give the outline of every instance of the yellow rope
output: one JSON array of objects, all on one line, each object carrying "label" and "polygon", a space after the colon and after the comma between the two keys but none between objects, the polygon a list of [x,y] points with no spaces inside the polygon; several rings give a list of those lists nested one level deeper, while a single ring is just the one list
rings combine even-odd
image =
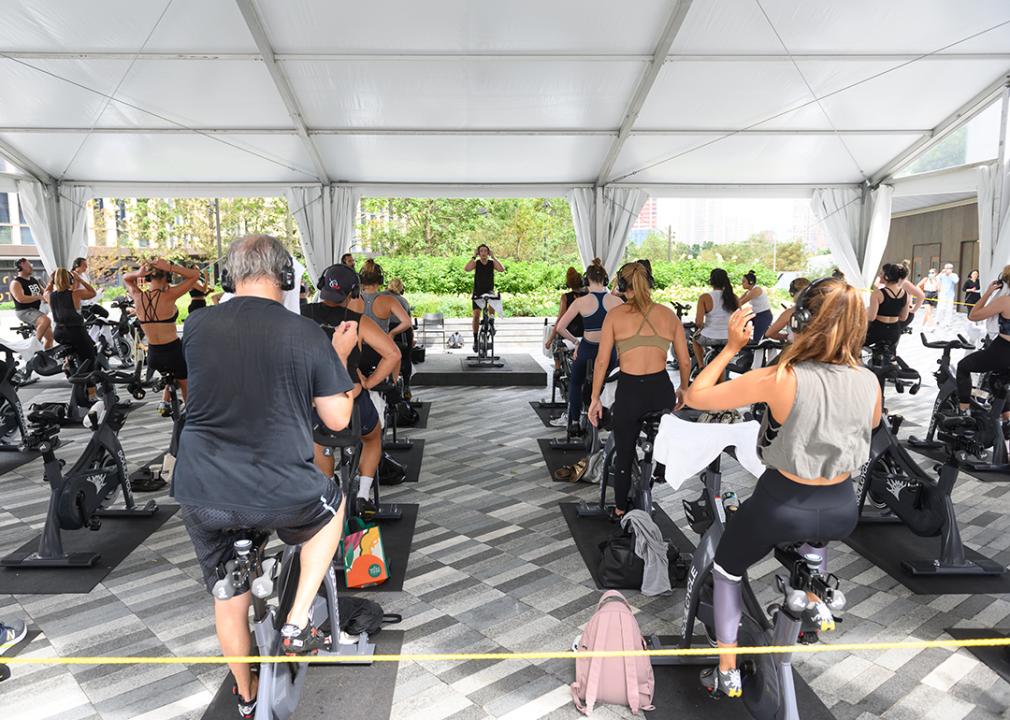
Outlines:
[{"label": "yellow rope", "polygon": [[[702,657],[715,655],[718,651],[713,648],[672,649],[625,651],[566,651],[478,653],[418,653],[376,654],[372,656],[335,656],[323,655],[307,657],[271,656],[193,656],[189,657],[107,656],[36,657],[26,656],[0,658],[0,664],[15,665],[200,665],[232,663],[302,663],[308,661],[321,664],[359,663],[363,661],[384,662],[407,662],[522,661],[560,659],[575,659],[581,657]],[[853,652],[939,648],[1010,647],[1010,636],[970,639],[897,641],[870,643],[846,643],[809,645],[738,647],[733,652],[738,655],[782,654],[788,653],[809,654],[832,652]]]}]

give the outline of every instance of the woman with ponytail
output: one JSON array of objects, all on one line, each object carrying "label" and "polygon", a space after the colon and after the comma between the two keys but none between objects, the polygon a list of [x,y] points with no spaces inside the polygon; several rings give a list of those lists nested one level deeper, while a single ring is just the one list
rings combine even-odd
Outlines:
[{"label": "woman with ponytail", "polygon": [[773,319],[768,295],[764,288],[758,285],[756,274],[752,269],[743,275],[742,286],[745,291],[739,300],[739,305],[742,306],[749,303],[754,314],[753,323],[753,338],[755,342],[763,338]]},{"label": "woman with ponytail", "polygon": [[[673,409],[680,404],[679,396],[689,383],[690,361],[685,332],[678,318],[671,309],[653,301],[651,297],[651,281],[648,271],[642,264],[636,262],[624,265],[618,273],[618,290],[625,295],[626,301],[608,312],[602,326],[594,369],[591,406],[588,412],[589,421],[596,427],[602,416],[601,394],[612,352],[616,348],[620,371],[613,408],[612,432],[614,437],[616,457],[614,467],[615,515],[619,517],[629,509],[629,495],[632,465],[636,456],[636,444],[641,428],[641,418],[647,413]],[[667,359],[672,344],[680,369],[680,390],[675,391],[667,370]]]},{"label": "woman with ponytail", "polygon": [[[896,345],[903,329],[910,316],[910,294],[905,285],[913,286],[907,282],[908,269],[903,263],[887,263],[882,266],[881,275],[882,285],[870,294],[868,312],[868,327],[866,345],[881,343]],[[924,293],[918,292],[924,298]]]},{"label": "woman with ponytail", "polygon": [[[698,410],[717,412],[763,403],[767,406],[758,438],[757,452],[766,468],[751,496],[740,505],[719,542],[714,555],[713,594],[715,635],[720,652],[719,668],[705,678],[729,697],[741,697],[743,689],[734,651],[743,608],[742,577],[779,545],[808,542],[819,544],[803,546],[803,554],[818,558],[823,573],[827,571],[824,542],[844,539],[857,527],[858,507],[851,475],[857,473],[868,457],[872,431],[881,419],[881,394],[877,378],[859,362],[867,323],[861,292],[838,279],[822,278],[800,292],[790,324],[795,333],[794,342],[784,350],[776,366],[753,370],[727,382],[720,382],[728,364],[751,339],[750,311],[744,307],[731,316],[726,346],[698,376],[683,398],[686,404]],[[806,613],[823,631],[833,629],[836,622],[824,602],[811,593]]]},{"label": "woman with ponytail", "polygon": [[[621,300],[608,292],[606,285],[610,279],[599,258],[595,258],[583,276],[587,282],[588,292],[574,300],[557,323],[556,332],[569,341],[577,345],[568,388],[568,398],[567,421],[569,425],[577,425],[583,408],[583,389],[589,364],[597,361],[601,331],[606,317],[612,309],[622,304]],[[607,359],[606,374],[617,359],[612,350]],[[577,321],[581,331],[581,340],[570,330]]]},{"label": "woman with ponytail", "polygon": [[728,321],[731,314],[739,308],[740,302],[734,293],[732,284],[726,271],[721,268],[714,268],[710,273],[709,284],[713,290],[700,296],[697,304],[696,327],[700,332],[694,338],[693,346],[698,366],[704,367],[704,346],[724,345],[728,336]]}]

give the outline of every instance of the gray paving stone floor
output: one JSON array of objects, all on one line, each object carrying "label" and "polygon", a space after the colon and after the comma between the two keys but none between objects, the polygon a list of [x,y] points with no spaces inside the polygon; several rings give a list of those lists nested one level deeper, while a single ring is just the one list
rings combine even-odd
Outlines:
[{"label": "gray paving stone floor", "polygon": [[[558,502],[592,498],[594,487],[552,484],[536,441],[556,432],[543,426],[527,403],[544,396],[544,389],[451,387],[419,389],[417,395],[433,402],[428,428],[406,434],[427,439],[419,483],[389,489],[388,499],[421,504],[405,589],[373,595],[389,611],[403,614],[404,652],[521,651],[567,649],[591,614],[599,595],[560,514]],[[0,595],[0,618],[22,618],[42,632],[24,655],[123,655],[186,656],[218,653],[209,598],[202,588],[192,548],[177,514],[87,595]],[[823,653],[798,658],[797,668],[839,720],[984,720],[1010,717],[1010,686],[965,650],[929,649]],[[117,666],[17,666],[12,679],[0,685],[0,715],[6,720],[199,718],[227,672],[216,665]],[[406,663],[399,665],[392,718],[427,720],[577,718],[567,686],[573,680],[573,663],[566,660],[530,661]],[[831,567],[843,580],[850,607],[832,643],[945,638],[947,627],[1010,627],[1010,596],[916,595],[844,545],[832,546]],[[963,475],[953,492],[966,545],[1010,564],[1010,517],[1005,500],[1010,484],[985,484]],[[41,527],[48,493],[41,482],[41,461],[34,461],[0,476],[0,554],[15,549]],[[889,398],[890,409],[925,427],[935,392],[931,377],[937,353],[922,348],[917,337],[905,337],[900,354],[924,374],[922,393]],[[132,468],[165,449],[171,424],[154,413],[153,405],[132,412],[121,435]],[[652,598],[627,592],[644,634],[678,632],[682,590],[670,597]],[[678,492],[664,485],[657,489],[657,501],[692,540],[679,502],[698,493],[698,483],[689,480]],[[776,564],[771,558],[753,568],[751,578],[763,604],[773,602]],[[730,460],[725,461],[725,481],[745,498],[756,482]],[[83,446],[86,430],[65,430],[65,437],[78,439],[58,453],[71,461]],[[29,391],[38,398],[64,399],[67,389],[50,383]],[[603,707],[592,716],[604,719],[631,716],[621,708]],[[678,717],[674,707],[660,717]]]}]

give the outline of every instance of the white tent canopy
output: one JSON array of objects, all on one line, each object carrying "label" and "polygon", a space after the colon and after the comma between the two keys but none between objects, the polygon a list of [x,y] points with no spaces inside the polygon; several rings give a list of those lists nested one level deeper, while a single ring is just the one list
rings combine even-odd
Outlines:
[{"label": "white tent canopy", "polygon": [[[1010,72],[1010,8],[1004,0],[907,0],[813,3],[800,0],[639,0],[631,5],[602,0],[479,2],[457,0],[336,3],[329,0],[171,0],[139,3],[132,0],[9,0],[4,5],[0,39],[0,155],[47,185],[131,188],[135,195],[163,195],[196,185],[220,194],[338,183],[362,194],[423,192],[520,195],[569,194],[573,188],[621,185],[663,195],[682,188],[715,194],[780,189],[812,195],[815,189],[859,191],[859,230],[851,240],[857,254],[864,254],[870,223],[869,192],[923,150],[999,96]],[[344,220],[337,217],[322,241],[342,243]]]}]

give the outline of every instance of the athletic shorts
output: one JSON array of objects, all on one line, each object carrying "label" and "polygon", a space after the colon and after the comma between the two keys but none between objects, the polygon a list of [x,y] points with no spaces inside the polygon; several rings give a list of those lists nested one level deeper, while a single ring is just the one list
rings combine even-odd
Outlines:
[{"label": "athletic shorts", "polygon": [[151,367],[161,373],[172,373],[176,379],[183,380],[187,379],[188,373],[181,339],[177,339],[169,343],[158,345],[150,344],[148,348],[148,362]]},{"label": "athletic shorts", "polygon": [[287,512],[220,509],[181,504],[182,519],[193,544],[208,592],[212,590],[219,577],[218,568],[233,557],[233,545],[245,529],[275,530],[279,538],[288,545],[296,545],[306,542],[313,537],[334,518],[342,500],[341,488],[331,481],[327,486],[327,495],[297,510]]},{"label": "athletic shorts", "polygon": [[358,408],[362,435],[366,435],[373,431],[379,421],[378,411],[373,402],[369,391],[363,389],[355,399],[355,403]]},{"label": "athletic shorts", "polygon": [[28,308],[15,310],[16,317],[22,322],[29,325],[35,326],[39,318],[47,317],[47,315],[36,308]]},{"label": "athletic shorts", "polygon": [[925,296],[924,304],[932,307],[936,308],[938,304],[938,292],[934,292],[926,291]]}]

